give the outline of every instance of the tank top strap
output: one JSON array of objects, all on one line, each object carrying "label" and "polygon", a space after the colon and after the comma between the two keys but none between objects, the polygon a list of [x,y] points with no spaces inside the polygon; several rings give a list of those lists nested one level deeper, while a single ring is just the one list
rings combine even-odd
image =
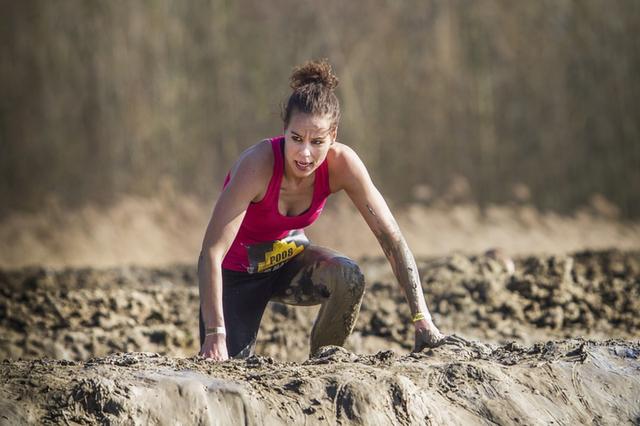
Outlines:
[{"label": "tank top strap", "polygon": [[281,136],[279,137],[271,138],[270,141],[274,157],[274,162],[272,175],[265,195],[260,203],[270,202],[271,200],[275,198],[279,190],[283,172],[283,162],[282,143],[285,137]]},{"label": "tank top strap", "polygon": [[330,195],[331,191],[330,190],[329,174],[328,163],[328,157],[321,164],[317,170],[317,174],[316,179],[318,179],[317,190],[313,197],[324,198]]}]

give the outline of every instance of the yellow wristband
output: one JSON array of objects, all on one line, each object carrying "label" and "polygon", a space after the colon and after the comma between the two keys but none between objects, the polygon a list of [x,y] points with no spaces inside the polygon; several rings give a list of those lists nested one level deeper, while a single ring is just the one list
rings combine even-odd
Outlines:
[{"label": "yellow wristband", "polygon": [[426,318],[424,314],[425,313],[419,312],[412,318],[412,322],[414,323],[418,321],[423,320]]}]

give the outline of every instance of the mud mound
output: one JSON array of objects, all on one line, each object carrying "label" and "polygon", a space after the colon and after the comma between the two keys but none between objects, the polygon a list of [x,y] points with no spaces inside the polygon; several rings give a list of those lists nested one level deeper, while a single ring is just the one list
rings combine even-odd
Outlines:
[{"label": "mud mound", "polygon": [[[419,262],[420,275],[430,308],[442,329],[447,331],[498,342],[513,340],[528,343],[544,340],[550,337],[567,338],[580,335],[596,338],[624,338],[637,337],[640,331],[640,253],[615,251],[581,252],[569,256],[531,257],[516,259],[515,273],[511,274],[502,262],[486,256],[468,257],[457,255],[427,262]],[[412,330],[409,325],[409,310],[402,302],[402,295],[389,285],[374,283],[372,290],[377,296],[366,299],[359,328],[364,334],[385,336],[409,348]]]},{"label": "mud mound", "polygon": [[148,353],[118,354],[82,362],[44,360],[3,362],[0,366],[0,402],[3,420],[8,423],[55,423],[174,424],[179,423],[218,424],[484,424],[488,422],[502,424],[637,424],[640,420],[640,406],[636,397],[640,392],[640,344],[621,341],[595,342],[576,340],[565,340],[524,347],[514,344],[495,346],[473,342],[443,346],[423,353],[400,356],[390,350],[371,355],[357,355],[341,348],[324,347],[318,356],[303,363],[283,363],[264,356],[215,364],[197,358],[175,359]]},{"label": "mud mound", "polygon": [[[502,343],[514,340],[523,345],[550,339],[583,336],[589,338],[635,338],[640,331],[640,252],[605,251],[601,252],[582,252],[569,256],[531,257],[516,259],[515,274],[511,274],[500,261],[484,256],[455,256],[418,262],[428,302],[441,329],[487,342]],[[0,272],[0,358],[50,358],[82,360],[117,352],[148,351],[170,356],[190,356],[198,352],[197,319],[198,295],[195,270],[192,266],[175,266],[161,269],[145,268],[81,269],[56,270],[37,268]],[[387,349],[406,351],[412,348],[413,332],[409,320],[409,311],[399,287],[390,280],[385,259],[370,259],[361,262],[368,284],[360,316],[347,348],[357,353],[372,353]],[[261,328],[256,353],[282,360],[305,360],[308,355],[308,338],[317,308],[302,308],[273,304],[267,309]]]},{"label": "mud mound", "polygon": [[132,268],[62,270],[58,271],[41,268],[33,268],[0,273],[0,327],[2,331],[0,357],[49,357],[79,360],[115,352],[138,351],[155,351],[175,355],[190,355],[194,353],[197,341],[197,324],[193,318],[197,315],[198,297],[194,267],[176,266],[164,269]]}]

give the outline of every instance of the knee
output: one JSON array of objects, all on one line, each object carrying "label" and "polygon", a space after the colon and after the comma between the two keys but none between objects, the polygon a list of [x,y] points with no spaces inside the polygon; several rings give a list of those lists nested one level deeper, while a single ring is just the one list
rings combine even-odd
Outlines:
[{"label": "knee", "polygon": [[357,263],[350,259],[345,257],[335,257],[330,260],[330,268],[335,281],[336,281],[336,289],[341,292],[347,292],[354,297],[361,298],[365,290],[365,281],[363,273]]}]

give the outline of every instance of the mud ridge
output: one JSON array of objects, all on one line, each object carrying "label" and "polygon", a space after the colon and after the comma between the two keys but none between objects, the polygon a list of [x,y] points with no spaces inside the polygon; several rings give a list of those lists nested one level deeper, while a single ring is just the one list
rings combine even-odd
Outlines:
[{"label": "mud ridge", "polygon": [[159,268],[63,269],[33,268],[0,272],[0,424],[172,424],[184,422],[203,424],[530,424],[640,424],[640,322],[640,253],[611,250],[581,252],[560,256],[532,256],[515,259],[514,266],[499,256],[455,256],[418,260],[424,290],[440,329],[458,336],[443,346],[411,354],[412,337],[408,308],[383,259],[365,259],[360,263],[369,283],[356,328],[346,347],[323,347],[315,357],[308,357],[308,337],[317,309],[270,304],[261,327],[256,357],[217,364],[197,358],[197,289],[195,271],[189,264]]},{"label": "mud ridge", "polygon": [[358,355],[341,348],[325,346],[318,356],[301,363],[286,363],[260,356],[216,364],[197,358],[171,358],[152,353],[122,353],[80,362],[56,360],[6,361],[0,364],[2,419],[5,423],[46,423],[173,424],[189,419],[190,423],[211,424],[397,424],[483,424],[487,421],[503,424],[590,424],[633,424],[640,417],[640,344],[617,340],[598,342],[579,339],[570,339],[523,346],[512,344],[498,345],[470,342],[444,346],[421,353],[401,355],[389,350],[370,355]]},{"label": "mud ridge", "polygon": [[[566,256],[526,257],[516,259],[513,274],[501,261],[485,256],[452,256],[418,261],[424,289],[436,322],[443,331],[486,342],[531,344],[553,338],[560,339],[580,336],[598,339],[638,337],[640,327],[640,252],[611,251],[581,252]],[[179,265],[164,268],[56,269],[38,268],[0,271],[0,358],[27,359],[46,357],[59,359],[82,360],[117,352],[155,352],[170,356],[191,356],[197,352],[197,315],[198,297],[195,268],[189,265]],[[384,259],[366,259],[360,262],[367,279],[367,289],[358,321],[346,348],[357,353],[374,353],[387,349],[409,352],[413,337],[409,319],[409,311],[399,287],[392,280]],[[272,304],[267,308],[260,332],[257,353],[285,361],[304,361],[308,356],[308,337],[317,309]]]}]

